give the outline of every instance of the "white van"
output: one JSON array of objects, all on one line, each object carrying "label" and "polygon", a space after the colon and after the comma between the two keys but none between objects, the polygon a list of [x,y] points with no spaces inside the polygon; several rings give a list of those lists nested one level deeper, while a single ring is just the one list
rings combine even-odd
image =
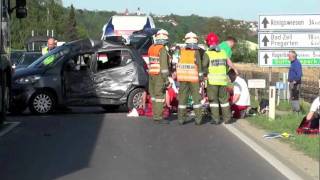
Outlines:
[{"label": "white van", "polygon": [[121,36],[125,39],[128,40],[130,35],[135,31],[143,30],[152,28],[156,28],[152,17],[150,16],[139,16],[127,15],[129,16],[121,15],[115,15],[110,18],[107,24],[104,25],[101,39],[104,40],[108,37],[113,36]]}]

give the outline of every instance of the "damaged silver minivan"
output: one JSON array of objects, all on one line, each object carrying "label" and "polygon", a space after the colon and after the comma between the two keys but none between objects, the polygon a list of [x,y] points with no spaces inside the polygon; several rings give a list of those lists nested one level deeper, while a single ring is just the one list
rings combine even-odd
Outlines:
[{"label": "damaged silver minivan", "polygon": [[146,69],[146,65],[144,61],[136,50],[127,46],[104,41],[94,41],[90,39],[85,39],[68,43],[53,50],[36,61],[26,68],[17,70],[13,77],[11,97],[11,106],[10,111],[14,113],[19,113],[23,111],[28,107],[32,113],[43,114],[53,112],[58,106],[100,106],[108,110],[115,109],[121,105],[125,105],[130,109],[139,107],[142,102],[142,95],[148,84],[148,75]]}]

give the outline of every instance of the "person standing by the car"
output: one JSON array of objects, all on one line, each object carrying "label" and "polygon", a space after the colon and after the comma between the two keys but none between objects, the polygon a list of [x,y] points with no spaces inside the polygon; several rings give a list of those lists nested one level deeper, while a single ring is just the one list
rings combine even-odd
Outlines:
[{"label": "person standing by the car", "polygon": [[42,55],[45,55],[46,54],[52,50],[56,47],[56,40],[53,38],[49,38],[47,42],[47,47],[42,48]]},{"label": "person standing by the car", "polygon": [[148,51],[148,55],[150,60],[149,69],[149,92],[151,96],[152,102],[153,120],[158,123],[169,124],[169,120],[163,119],[162,115],[165,98],[166,89],[168,84],[169,68],[168,64],[169,60],[167,43],[168,45],[168,33],[166,30],[160,29],[155,36],[155,43],[150,47]]},{"label": "person standing by the car", "polygon": [[227,37],[226,41],[223,41],[223,42],[219,44],[219,48],[222,50],[224,50],[227,56],[228,57],[227,62],[230,68],[234,70],[237,73],[235,74],[239,74],[237,70],[233,64],[231,58],[233,53],[232,49],[236,46],[237,42],[237,41],[234,37],[230,36],[228,37]]},{"label": "person standing by the car", "polygon": [[[203,59],[203,68],[204,74],[208,79],[207,93],[208,95],[210,106],[212,118],[211,123],[214,124],[219,124],[222,119],[226,123],[230,123],[232,119],[231,118],[231,113],[228,100],[228,94],[226,90],[227,86],[229,80],[227,76],[228,57],[225,51],[220,49],[218,46],[219,40],[218,36],[212,32],[207,35],[206,42],[209,48],[205,53]],[[220,116],[220,109],[222,113],[222,116]]]},{"label": "person standing by the car", "polygon": [[180,57],[177,66],[177,78],[180,84],[179,93],[178,119],[179,124],[183,125],[185,123],[187,114],[187,105],[189,96],[191,95],[193,99],[194,103],[193,108],[195,112],[196,117],[195,118],[195,125],[201,125],[202,121],[201,106],[202,108],[201,101],[201,97],[199,92],[200,90],[200,85],[199,83],[203,76],[202,69],[201,59],[199,51],[198,42],[198,37],[195,33],[191,32],[186,34],[185,39],[186,44],[186,48],[181,49],[180,53]]},{"label": "person standing by the car", "polygon": [[290,98],[293,112],[300,112],[300,106],[299,99],[301,83],[302,75],[303,75],[302,68],[300,61],[297,59],[297,55],[295,51],[289,51],[288,58],[291,63],[289,71],[288,77],[290,92]]}]

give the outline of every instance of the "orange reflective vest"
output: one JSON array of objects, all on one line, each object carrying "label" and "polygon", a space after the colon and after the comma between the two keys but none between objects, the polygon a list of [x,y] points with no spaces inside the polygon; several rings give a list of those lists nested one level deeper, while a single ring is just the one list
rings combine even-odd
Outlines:
[{"label": "orange reflective vest", "polygon": [[195,55],[196,51],[194,50],[190,50],[182,49],[180,53],[180,59],[176,69],[177,69],[177,80],[180,82],[199,82],[199,76],[198,67],[195,62],[196,62]]},{"label": "orange reflective vest", "polygon": [[161,45],[157,45],[155,44],[151,46],[150,47],[148,51],[149,61],[149,75],[153,76],[161,74],[160,73],[160,53],[161,49],[165,46]]}]

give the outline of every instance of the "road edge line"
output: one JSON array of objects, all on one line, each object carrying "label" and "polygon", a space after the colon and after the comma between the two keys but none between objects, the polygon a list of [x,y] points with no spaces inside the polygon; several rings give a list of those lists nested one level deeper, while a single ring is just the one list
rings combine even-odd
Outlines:
[{"label": "road edge line", "polygon": [[243,142],[247,145],[259,155],[264,159],[277,170],[283,175],[289,179],[302,180],[304,179],[302,178],[284,164],[274,156],[270,153],[264,149],[253,140],[247,136],[239,130],[232,125],[231,124],[229,125],[223,124],[224,127],[230,132],[236,136]]},{"label": "road edge line", "polygon": [[1,131],[0,132],[0,137],[3,137],[4,136],[20,124],[20,122],[6,122],[3,124],[11,124],[9,126],[5,128]]}]

